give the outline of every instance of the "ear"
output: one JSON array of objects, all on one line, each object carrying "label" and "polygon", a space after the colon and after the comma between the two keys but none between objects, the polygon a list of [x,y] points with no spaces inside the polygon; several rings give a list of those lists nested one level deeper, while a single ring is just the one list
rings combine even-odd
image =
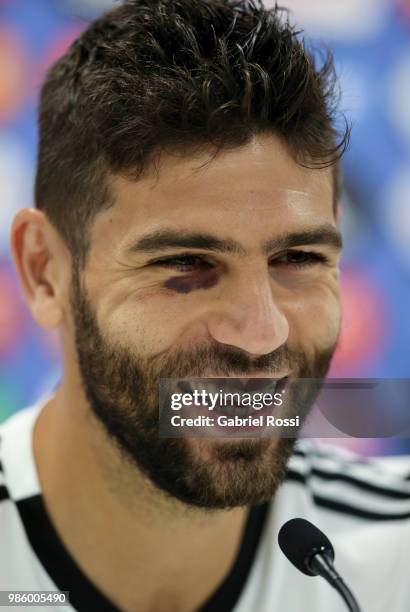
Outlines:
[{"label": "ear", "polygon": [[64,283],[67,276],[63,269],[67,267],[67,250],[63,248],[62,240],[43,212],[33,208],[26,208],[19,211],[15,217],[11,229],[11,250],[14,262],[26,302],[38,324],[47,329],[57,328],[61,323],[64,315]]}]

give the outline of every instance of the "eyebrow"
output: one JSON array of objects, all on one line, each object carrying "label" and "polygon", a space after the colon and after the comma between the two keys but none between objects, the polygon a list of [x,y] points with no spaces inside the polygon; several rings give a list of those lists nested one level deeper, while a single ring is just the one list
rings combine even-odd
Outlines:
[{"label": "eyebrow", "polygon": [[[224,254],[246,255],[247,251],[241,244],[231,239],[221,239],[207,233],[198,232],[192,233],[177,231],[173,229],[161,229],[150,233],[140,238],[129,246],[127,250],[128,253],[156,253],[174,248],[185,248],[201,249]],[[330,224],[324,224],[316,227],[277,236],[263,243],[262,248],[264,254],[268,254],[275,250],[280,250],[297,246],[319,244],[331,247],[340,250],[343,246],[342,234]]]}]

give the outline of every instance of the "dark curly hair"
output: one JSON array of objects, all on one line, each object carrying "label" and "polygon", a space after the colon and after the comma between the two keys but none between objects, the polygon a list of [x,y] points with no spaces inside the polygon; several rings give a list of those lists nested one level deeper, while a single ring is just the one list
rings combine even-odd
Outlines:
[{"label": "dark curly hair", "polygon": [[336,96],[334,64],[330,53],[319,63],[308,50],[298,31],[290,24],[287,11],[276,6],[269,10],[259,0],[127,0],[91,24],[51,68],[42,87],[39,116],[40,137],[35,193],[36,206],[44,211],[66,242],[78,265],[84,265],[89,247],[89,224],[98,211],[113,204],[107,178],[112,173],[138,179],[148,164],[154,163],[162,151],[179,151],[187,155],[192,148],[217,151],[247,144],[256,133],[273,133],[282,138],[297,163],[311,168],[334,166],[335,201],[340,191],[339,160],[347,146],[350,131],[347,123],[340,134],[335,127]]}]

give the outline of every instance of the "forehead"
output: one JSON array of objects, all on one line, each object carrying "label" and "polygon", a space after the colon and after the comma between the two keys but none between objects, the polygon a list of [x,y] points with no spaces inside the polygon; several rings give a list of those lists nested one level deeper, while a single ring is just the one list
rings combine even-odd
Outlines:
[{"label": "forehead", "polygon": [[220,235],[235,232],[238,238],[262,239],[265,233],[302,229],[324,222],[335,224],[333,212],[333,181],[331,169],[307,169],[295,162],[279,139],[273,136],[263,136],[240,148],[220,152],[214,159],[209,152],[180,156],[167,154],[162,156],[156,170],[152,167],[139,181],[133,181],[117,176],[112,178],[111,187],[115,204],[112,208],[97,215],[94,234],[96,241],[109,223],[111,237],[119,248],[143,232],[159,229],[163,226],[185,229],[207,231]]}]

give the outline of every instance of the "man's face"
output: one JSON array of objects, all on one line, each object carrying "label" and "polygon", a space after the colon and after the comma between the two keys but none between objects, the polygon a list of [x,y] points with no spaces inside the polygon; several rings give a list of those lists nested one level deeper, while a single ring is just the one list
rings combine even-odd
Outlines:
[{"label": "man's face", "polygon": [[136,182],[117,177],[112,184],[115,206],[98,214],[93,225],[89,258],[82,278],[73,272],[72,301],[76,343],[83,385],[92,410],[126,460],[138,466],[160,490],[188,504],[211,508],[220,508],[254,504],[270,497],[283,478],[294,440],[267,438],[260,439],[158,438],[158,379],[192,377],[283,377],[324,378],[338,339],[340,320],[337,232],[333,209],[333,189],[330,170],[309,170],[296,164],[276,137],[264,136],[241,148],[222,153],[206,165],[208,153],[190,157],[163,156],[158,175],[151,173]]}]

